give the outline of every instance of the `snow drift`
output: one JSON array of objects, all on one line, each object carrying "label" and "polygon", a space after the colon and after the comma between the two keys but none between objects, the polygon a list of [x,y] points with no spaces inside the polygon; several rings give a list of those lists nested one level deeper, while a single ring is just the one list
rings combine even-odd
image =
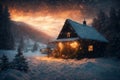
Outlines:
[{"label": "snow drift", "polygon": [[30,80],[30,78],[27,74],[16,70],[10,69],[5,71],[4,71],[0,73],[0,80]]},{"label": "snow drift", "polygon": [[[118,59],[112,58],[97,58],[89,59],[85,58],[80,60],[70,59],[63,59],[49,58],[44,54],[40,54],[40,53],[36,51],[36,52],[33,53],[33,52],[24,53],[25,57],[26,57],[28,62],[29,62],[29,69],[28,73],[24,73],[16,70],[9,70],[0,72],[0,80],[119,80],[120,78],[120,61]],[[8,53],[15,54],[16,54],[16,51],[12,51]],[[4,53],[4,52],[5,51],[1,52]]]},{"label": "snow drift", "polygon": [[30,77],[35,80],[116,80],[120,79],[120,62],[115,59],[103,59],[105,58],[99,59],[87,59],[87,58],[80,60],[73,60],[69,59],[69,60],[62,59],[58,59],[43,57],[37,57],[29,59],[30,61],[30,66],[31,72],[28,74],[32,76]]}]

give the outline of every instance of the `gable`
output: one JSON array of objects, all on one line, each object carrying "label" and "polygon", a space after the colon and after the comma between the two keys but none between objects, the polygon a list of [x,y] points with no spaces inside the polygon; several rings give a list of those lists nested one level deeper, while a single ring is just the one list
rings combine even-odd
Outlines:
[{"label": "gable", "polygon": [[[68,22],[66,21],[60,33],[59,34],[57,39],[68,38],[74,38],[78,37],[77,33],[76,32]],[[69,37],[67,36],[68,32],[70,36]]]},{"label": "gable", "polygon": [[108,40],[103,36],[94,28],[86,25],[80,24],[76,22],[69,19],[67,19],[60,33],[61,34],[59,34],[57,39],[68,38],[67,35],[68,32],[72,33],[71,34],[69,38],[77,38],[78,37],[82,39],[87,39],[100,41],[104,42],[108,42]]}]

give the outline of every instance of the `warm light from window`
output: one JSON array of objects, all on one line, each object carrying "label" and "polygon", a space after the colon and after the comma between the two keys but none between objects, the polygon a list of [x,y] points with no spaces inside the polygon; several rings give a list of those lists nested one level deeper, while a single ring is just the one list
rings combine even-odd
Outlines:
[{"label": "warm light from window", "polygon": [[88,51],[93,51],[93,45],[89,45],[88,47]]},{"label": "warm light from window", "polygon": [[73,48],[77,48],[79,46],[78,42],[74,41],[76,42],[73,42],[69,45]]},{"label": "warm light from window", "polygon": [[60,49],[61,52],[63,48],[63,45],[60,41],[58,44],[58,46]]}]

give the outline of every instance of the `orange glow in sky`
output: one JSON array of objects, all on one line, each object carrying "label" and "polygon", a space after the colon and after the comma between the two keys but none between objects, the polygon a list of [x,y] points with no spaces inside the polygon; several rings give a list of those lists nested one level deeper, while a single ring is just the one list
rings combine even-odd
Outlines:
[{"label": "orange glow in sky", "polygon": [[[52,11],[50,12],[47,10],[32,12],[27,12],[19,11],[15,9],[10,9],[11,19],[15,21],[20,21],[26,23],[30,25],[34,28],[38,30],[42,31],[55,38],[56,38],[60,31],[66,19],[72,19],[81,23],[83,21],[83,17],[80,11],[78,10],[73,10],[75,11],[71,10],[67,10],[62,12],[63,11],[53,12]],[[90,23],[91,21],[91,19],[87,19],[87,22]]]}]

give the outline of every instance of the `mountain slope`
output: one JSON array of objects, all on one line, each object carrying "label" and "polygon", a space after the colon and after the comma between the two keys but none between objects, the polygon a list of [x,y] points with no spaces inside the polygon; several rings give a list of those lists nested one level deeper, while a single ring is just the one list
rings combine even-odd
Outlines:
[{"label": "mountain slope", "polygon": [[47,41],[53,38],[41,31],[39,31],[33,28],[29,25],[23,22],[18,22],[12,21],[11,24],[12,29],[11,29],[13,33],[13,35],[16,41],[20,39],[22,37],[26,38],[27,40],[29,38],[33,40],[45,43],[49,42]]}]

